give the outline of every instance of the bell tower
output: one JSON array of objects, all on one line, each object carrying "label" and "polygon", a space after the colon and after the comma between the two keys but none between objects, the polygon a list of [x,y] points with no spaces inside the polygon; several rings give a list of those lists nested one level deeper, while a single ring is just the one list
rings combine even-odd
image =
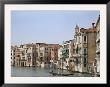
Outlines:
[{"label": "bell tower", "polygon": [[75,28],[75,33],[79,32],[79,26],[77,24]]}]

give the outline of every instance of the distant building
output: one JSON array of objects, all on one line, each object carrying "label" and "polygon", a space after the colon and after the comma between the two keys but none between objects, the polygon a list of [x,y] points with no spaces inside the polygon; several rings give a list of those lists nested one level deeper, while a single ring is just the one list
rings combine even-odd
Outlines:
[{"label": "distant building", "polygon": [[12,46],[11,49],[11,65],[16,66],[44,66],[48,64],[50,64],[50,60],[54,61],[52,62],[57,62],[58,60],[58,52],[59,44],[53,44],[37,43],[33,44],[32,42],[32,44],[28,44],[20,45],[19,47],[15,46],[16,47]]},{"label": "distant building", "polygon": [[14,66],[14,65],[17,66],[19,65],[20,55],[20,51],[17,46],[11,46],[11,65]]},{"label": "distant building", "polygon": [[36,57],[37,66],[41,66],[41,63],[44,67],[44,61],[46,57],[45,55],[46,45],[45,43],[35,43],[36,47],[36,49],[37,57],[36,55],[37,59]]},{"label": "distant building", "polygon": [[20,64],[21,62],[20,66],[36,66],[36,59],[37,53],[36,52],[36,48],[34,44],[23,44],[25,45],[20,45],[20,48],[19,48],[21,52],[21,55]]},{"label": "distant building", "polygon": [[49,47],[47,48],[50,48],[50,52],[51,56],[50,55],[51,59],[50,60],[56,63],[58,60],[58,50],[60,46],[59,44],[48,44]]},{"label": "distant building", "polygon": [[13,46],[11,46],[11,64],[12,66],[15,65],[15,56],[14,58],[15,51]]},{"label": "distant building", "polygon": [[45,48],[45,56],[44,60],[45,64],[49,64],[51,59],[52,59],[51,56],[51,47],[48,45],[46,45]]},{"label": "distant building", "polygon": [[62,53],[63,47],[64,46],[60,45],[58,51],[58,59],[59,61],[62,57]]},{"label": "distant building", "polygon": [[21,53],[19,47],[15,46],[14,51],[14,62],[15,60],[14,66],[20,66],[20,62],[21,56],[20,58]]},{"label": "distant building", "polygon": [[73,40],[71,40],[63,42],[62,49],[62,60],[64,64],[63,68],[64,66],[64,69],[68,69],[70,61],[73,60],[73,50],[74,46],[73,48],[74,45]]}]

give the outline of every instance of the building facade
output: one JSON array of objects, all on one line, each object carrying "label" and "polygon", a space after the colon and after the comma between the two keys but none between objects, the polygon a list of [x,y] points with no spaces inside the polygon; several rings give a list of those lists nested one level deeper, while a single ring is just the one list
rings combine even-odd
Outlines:
[{"label": "building facade", "polygon": [[14,49],[15,49],[12,45],[11,47],[11,64],[12,66],[15,65],[15,59],[14,55],[15,53]]},{"label": "building facade", "polygon": [[19,47],[15,46],[17,47],[12,46],[11,49],[11,65],[16,66],[32,66],[36,67],[34,66],[39,66],[44,67],[46,65],[50,64],[50,60],[54,61],[52,62],[57,62],[58,60],[58,54],[59,44],[53,44],[37,43],[33,44],[32,42],[32,44],[28,44],[20,45]]},{"label": "building facade", "polygon": [[96,55],[96,29],[93,23],[93,27],[89,29],[88,30],[88,43],[87,41],[88,45],[88,51],[87,49],[88,53],[88,73],[92,73],[93,71],[93,65]]},{"label": "building facade", "polygon": [[74,39],[75,39],[75,54],[73,56],[75,60],[75,71],[82,72],[87,72],[87,57],[88,59],[87,52],[87,29],[81,28],[80,30],[79,28],[76,24]]},{"label": "building facade", "polygon": [[96,38],[96,55],[97,67],[97,74],[100,75],[100,15],[96,23],[96,31],[97,29]]},{"label": "building facade", "polygon": [[70,62],[71,64],[73,61],[73,55],[74,51],[73,53],[74,49],[74,41],[72,40],[70,40],[68,41],[63,42],[62,49],[62,58],[63,66],[62,64],[64,70],[65,69],[69,69],[71,66]]}]

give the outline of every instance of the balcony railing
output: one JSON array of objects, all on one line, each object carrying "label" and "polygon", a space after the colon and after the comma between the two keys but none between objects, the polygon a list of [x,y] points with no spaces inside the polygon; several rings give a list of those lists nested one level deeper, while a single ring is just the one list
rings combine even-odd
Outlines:
[{"label": "balcony railing", "polygon": [[73,54],[73,57],[81,57],[81,55],[79,54]]}]

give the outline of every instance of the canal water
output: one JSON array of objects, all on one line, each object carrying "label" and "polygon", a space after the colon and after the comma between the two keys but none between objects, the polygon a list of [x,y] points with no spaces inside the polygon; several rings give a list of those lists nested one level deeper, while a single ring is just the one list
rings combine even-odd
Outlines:
[{"label": "canal water", "polygon": [[[31,67],[13,67],[12,65],[11,70],[11,76],[14,77],[53,77],[53,76],[50,72],[49,74],[50,70],[51,69],[45,68]],[[75,75],[67,76],[68,77],[91,77],[91,75],[89,74],[75,73],[73,74]],[[67,70],[63,70],[64,73],[68,73],[68,71]],[[55,76],[58,77],[60,76]],[[64,77],[65,77],[65,76],[64,75]]]}]

